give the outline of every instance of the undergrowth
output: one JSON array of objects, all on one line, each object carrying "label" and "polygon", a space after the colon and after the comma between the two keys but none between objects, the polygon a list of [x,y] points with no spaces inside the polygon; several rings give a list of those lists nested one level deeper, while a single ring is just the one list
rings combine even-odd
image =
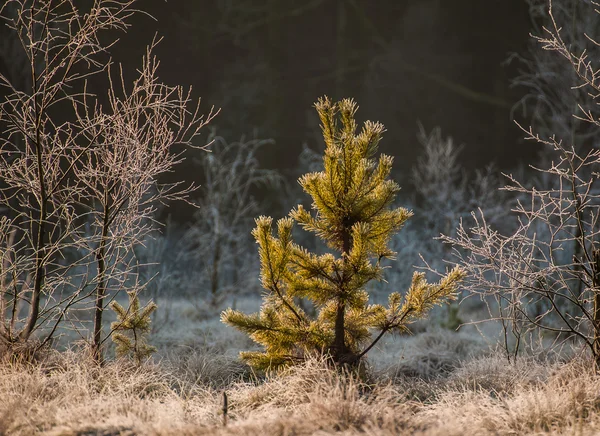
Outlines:
[{"label": "undergrowth", "polygon": [[[85,353],[72,351],[60,353],[52,351],[32,362],[4,359],[0,365],[0,434],[23,435],[37,434],[54,435],[265,435],[356,434],[379,435],[414,434],[441,435],[484,434],[533,434],[540,433],[592,435],[600,431],[600,377],[589,370],[589,363],[580,357],[566,363],[547,363],[525,358],[510,366],[502,355],[478,352],[472,343],[459,344],[446,340],[445,356],[450,356],[452,349],[465,353],[462,359],[450,359],[453,363],[421,373],[423,359],[417,356],[385,370],[373,371],[367,381],[355,374],[331,369],[325,360],[315,359],[279,373],[259,377],[233,358],[202,349],[175,350],[156,363],[137,366],[125,360],[115,360],[98,367]],[[223,426],[223,391],[228,396],[228,425]],[[413,352],[433,339],[425,336],[413,346]]]}]

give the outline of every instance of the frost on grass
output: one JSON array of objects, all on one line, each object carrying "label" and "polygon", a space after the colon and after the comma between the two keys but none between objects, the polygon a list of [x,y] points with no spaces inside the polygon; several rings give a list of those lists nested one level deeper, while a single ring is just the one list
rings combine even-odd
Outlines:
[{"label": "frost on grass", "polygon": [[[68,352],[62,354],[52,353],[35,364],[2,362],[0,371],[0,432],[15,435],[45,434],[50,435],[112,434],[117,435],[310,435],[315,434],[374,435],[421,434],[426,435],[493,434],[525,434],[547,432],[558,434],[596,434],[600,427],[600,378],[589,369],[589,363],[579,360],[559,365],[524,360],[516,365],[507,365],[502,355],[484,355],[465,362],[432,383],[418,377],[391,380],[378,375],[366,382],[351,373],[333,369],[323,360],[311,360],[260,380],[251,377],[235,376],[222,360],[214,359],[212,368],[206,361],[196,366],[194,376],[189,375],[194,356],[178,362],[165,361],[139,367],[125,361],[110,362],[101,368],[80,353]],[[409,382],[429,386],[430,395],[421,400],[411,394]],[[228,425],[224,428],[222,417],[222,393],[224,389],[229,396]],[[223,371],[221,385],[213,386],[203,372],[217,378],[220,367]]]}]

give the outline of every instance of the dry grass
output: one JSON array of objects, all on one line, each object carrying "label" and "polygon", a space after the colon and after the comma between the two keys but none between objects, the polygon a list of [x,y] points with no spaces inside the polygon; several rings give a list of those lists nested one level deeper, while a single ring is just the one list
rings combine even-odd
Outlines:
[{"label": "dry grass", "polygon": [[[368,386],[349,375],[338,374],[321,361],[314,361],[279,375],[252,382],[232,381],[227,387],[230,404],[228,427],[222,425],[222,392],[206,384],[191,382],[185,371],[181,380],[165,365],[147,365],[139,369],[126,362],[112,362],[99,369],[90,359],[69,351],[63,354],[53,353],[46,361],[35,364],[3,364],[0,368],[0,397],[7,400],[0,403],[1,432],[14,435],[45,434],[57,435],[112,434],[304,434],[347,432],[385,427],[398,430],[408,425],[406,420],[415,405],[403,400],[402,393],[390,385]],[[216,360],[212,368],[204,361],[200,367],[215,372],[220,363]]]},{"label": "dry grass", "polygon": [[395,378],[406,376],[430,380],[446,375],[461,365],[462,361],[482,354],[485,350],[483,343],[478,338],[462,333],[458,333],[443,329],[433,329],[422,333],[408,339],[399,359],[387,367],[386,371]]},{"label": "dry grass", "polygon": [[523,362],[514,366],[500,365],[499,361],[488,358],[466,366],[453,375],[447,389],[440,393],[438,400],[420,414],[419,421],[427,424],[434,434],[540,434],[544,433],[592,435],[600,432],[600,377],[594,374],[584,362],[576,361],[560,366],[537,364],[533,362]]},{"label": "dry grass", "polygon": [[[529,359],[509,366],[501,356],[479,356],[442,370],[437,377],[416,377],[414,372],[391,369],[391,374],[376,373],[367,384],[352,374],[341,374],[327,367],[324,362],[315,360],[277,375],[258,378],[232,358],[200,350],[188,350],[179,354],[171,353],[159,363],[150,363],[140,368],[123,361],[110,362],[100,368],[81,352],[52,353],[35,363],[5,361],[0,366],[0,434],[23,435],[39,434],[52,435],[308,435],[344,434],[388,435],[407,434],[447,435],[480,434],[597,434],[600,430],[600,380],[581,359],[565,364],[543,364]],[[222,390],[227,392],[230,404],[228,425],[223,427]],[[433,338],[426,336],[415,340],[414,348],[431,342]],[[415,388],[428,391],[424,400],[414,394]],[[449,345],[453,342],[442,337],[441,342]],[[465,344],[465,351],[474,345]]]},{"label": "dry grass", "polygon": [[[215,318],[195,321],[177,319],[177,323],[168,326],[151,340],[160,347],[154,362],[138,368],[125,361],[110,361],[100,369],[84,353],[71,351],[32,354],[24,350],[22,361],[0,360],[0,435],[173,435],[378,435],[419,434],[423,435],[532,434],[600,434],[600,378],[591,372],[581,358],[562,365],[522,359],[515,365],[508,365],[504,356],[491,354],[483,342],[471,335],[440,330],[425,331],[411,336],[389,337],[379,350],[373,350],[368,378],[335,372],[322,361],[312,361],[276,376],[259,377],[237,359],[237,351],[251,346],[246,337],[233,334]],[[229,400],[228,426],[223,426],[222,402],[224,390]]]}]

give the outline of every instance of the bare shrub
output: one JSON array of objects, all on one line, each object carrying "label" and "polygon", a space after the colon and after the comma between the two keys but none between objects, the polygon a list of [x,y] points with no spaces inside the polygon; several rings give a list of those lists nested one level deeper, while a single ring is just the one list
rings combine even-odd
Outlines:
[{"label": "bare shrub", "polygon": [[196,203],[200,206],[194,215],[194,221],[183,237],[183,255],[192,272],[190,280],[193,301],[206,290],[208,295],[199,300],[209,303],[212,308],[221,304],[228,295],[255,288],[256,284],[248,279],[257,276],[259,268],[257,258],[252,253],[253,239],[250,234],[254,224],[252,217],[258,213],[257,190],[280,186],[282,179],[277,170],[261,168],[258,159],[258,155],[262,148],[274,143],[268,140],[240,138],[240,141],[228,142],[213,131],[210,136],[210,152],[197,159],[199,170],[202,175]]},{"label": "bare shrub", "polygon": [[[422,212],[423,223],[424,227],[437,234],[442,233],[449,234],[453,232],[455,223],[461,218],[466,218],[475,207],[480,207],[492,216],[495,223],[500,222],[507,214],[504,205],[504,195],[496,189],[502,185],[492,164],[482,170],[475,171],[473,175],[469,174],[459,161],[465,145],[456,145],[451,136],[443,136],[441,129],[437,127],[427,132],[423,126],[419,126],[418,140],[422,148],[422,153],[412,171],[412,178],[413,186],[418,196],[417,201],[417,211]],[[445,250],[443,244],[432,242],[439,251]]]},{"label": "bare shrub", "polygon": [[[132,250],[150,230],[156,203],[176,199],[185,199],[194,187],[160,183],[160,175],[172,170],[183,157],[172,148],[176,144],[190,145],[200,128],[214,115],[202,116],[189,91],[177,86],[167,86],[157,79],[158,62],[152,53],[156,41],[151,44],[132,84],[127,86],[121,69],[111,68],[109,50],[117,40],[116,31],[126,31],[128,18],[136,12],[132,0],[97,0],[82,8],[73,1],[55,2],[8,0],[0,9],[1,18],[18,40],[20,49],[25,55],[30,83],[16,84],[7,75],[0,75],[1,98],[0,103],[0,204],[10,210],[0,226],[0,339],[8,343],[28,341],[36,332],[44,345],[51,341],[60,325],[65,324],[78,331],[87,323],[84,313],[93,312],[92,343],[97,357],[101,358],[103,312],[109,299],[122,289],[139,292],[144,287],[137,278]],[[105,77],[106,95],[95,94],[87,79]]]},{"label": "bare shrub", "polygon": [[[424,259],[429,269],[443,270],[452,250],[447,244],[443,244],[437,239],[441,234],[454,235],[456,224],[462,219],[468,219],[472,210],[476,207],[482,208],[494,223],[503,223],[508,211],[506,196],[497,189],[501,187],[501,182],[496,173],[494,165],[490,164],[483,169],[470,174],[460,161],[464,145],[457,145],[451,136],[444,136],[438,126],[428,132],[420,124],[417,139],[423,149],[412,172],[412,182],[416,198],[414,211],[419,218],[413,225],[416,234],[411,235],[417,242],[398,241],[400,251],[403,244],[407,244],[408,249],[417,250]],[[441,325],[452,330],[458,329],[463,323],[458,312],[465,295],[461,291],[458,299],[444,308],[445,318]]]},{"label": "bare shrub", "polygon": [[[469,228],[461,223],[456,236],[444,236],[445,241],[455,245],[459,262],[470,274],[466,289],[492,299],[495,303],[491,310],[493,318],[499,319],[503,325],[504,343],[509,361],[516,358],[521,346],[537,337],[542,348],[559,349],[570,340],[582,342],[593,355],[597,366],[600,361],[600,250],[598,244],[598,219],[600,196],[596,183],[599,176],[596,169],[600,163],[600,152],[594,148],[586,152],[583,146],[565,145],[555,136],[543,137],[530,128],[525,130],[526,138],[547,146],[558,157],[547,167],[533,169],[554,182],[538,186],[519,182],[514,176],[508,176],[509,184],[505,189],[518,195],[518,203],[514,210],[517,215],[518,229],[513,233],[504,236],[489,224],[484,213],[473,213],[474,225]],[[599,128],[600,122],[588,106],[600,92],[597,73],[584,50],[572,52],[562,38],[561,30],[555,19],[550,1],[549,17],[553,27],[546,29],[546,36],[535,38],[547,49],[562,55],[572,67],[580,81],[578,87],[587,89],[588,99],[580,104],[581,114],[578,118]],[[545,331],[543,336],[532,335],[538,328]],[[515,337],[511,344],[508,339],[511,334]]]},{"label": "bare shrub", "polygon": [[[592,125],[572,116],[578,109],[578,105],[588,99],[588,90],[584,87],[579,87],[580,83],[577,73],[573,68],[552,50],[540,50],[539,41],[535,38],[531,38],[527,52],[520,54],[513,54],[508,61],[518,64],[519,73],[512,81],[512,86],[524,90],[524,95],[512,111],[529,120],[535,131],[545,138],[554,135],[579,145],[592,145],[597,131]],[[593,10],[593,2],[589,0],[552,0],[552,18],[548,13],[549,0],[527,0],[533,35],[542,36],[547,34],[545,28],[553,29],[553,18],[563,26],[562,35],[568,35],[569,49],[580,53],[584,50],[591,56],[596,57],[598,50],[591,44],[587,36],[593,36],[597,31],[597,17]],[[539,159],[549,163],[554,156],[547,148],[542,148]]]}]

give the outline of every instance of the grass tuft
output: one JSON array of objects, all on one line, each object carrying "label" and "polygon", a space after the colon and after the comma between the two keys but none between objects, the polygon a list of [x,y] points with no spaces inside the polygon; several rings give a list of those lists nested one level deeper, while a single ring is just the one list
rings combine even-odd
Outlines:
[{"label": "grass tuft", "polygon": [[[477,344],[470,343],[457,335],[431,332],[414,337],[409,348],[417,355],[412,362],[421,362],[425,347],[437,347],[453,363],[441,371],[421,376],[416,370],[400,372],[396,366],[386,372],[374,373],[367,379],[356,374],[333,369],[322,359],[316,359],[278,373],[258,378],[235,358],[200,348],[175,349],[165,354],[160,362],[137,366],[125,360],[115,360],[98,367],[84,352],[48,352],[34,361],[4,359],[0,366],[0,434],[21,435],[258,435],[389,435],[538,434],[542,433],[592,435],[600,432],[600,377],[590,370],[590,363],[579,357],[565,363],[547,363],[525,358],[510,366],[504,356],[483,353]],[[228,426],[223,426],[222,405],[224,391],[228,398]]]}]

